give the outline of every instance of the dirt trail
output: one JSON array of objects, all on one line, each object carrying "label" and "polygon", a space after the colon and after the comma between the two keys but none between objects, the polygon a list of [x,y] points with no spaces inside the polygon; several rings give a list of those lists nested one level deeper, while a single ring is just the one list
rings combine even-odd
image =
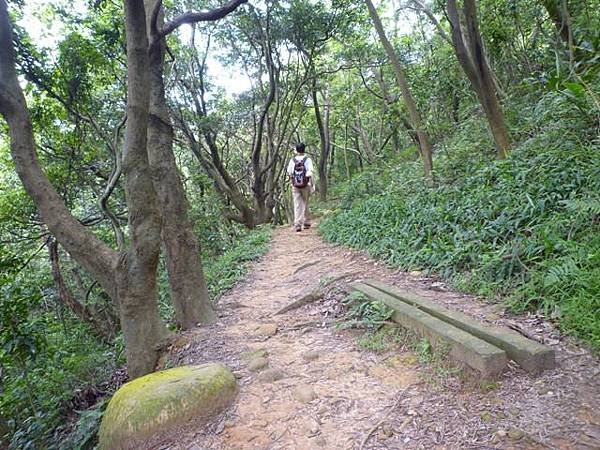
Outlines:
[{"label": "dirt trail", "polygon": [[[355,272],[353,279],[372,277],[417,291],[424,295],[487,321],[502,324],[509,320],[502,309],[447,290],[442,283],[413,274],[393,272],[359,253],[324,243],[313,230],[295,233],[287,228],[278,228],[268,254],[252,266],[249,276],[221,300],[219,323],[184,335],[171,349],[168,365],[195,364],[211,361],[222,361],[233,370],[239,382],[239,396],[231,408],[207,426],[193,426],[162,441],[161,449],[377,449],[538,448],[583,449],[600,448],[600,391],[598,359],[558,337],[552,327],[535,316],[509,319],[555,347],[559,368],[533,378],[514,366],[496,383],[481,385],[452,374],[440,374],[429,364],[420,362],[418,356],[399,345],[391,351],[375,353],[357,346],[357,330],[338,331],[330,322],[341,315],[340,294],[331,294],[318,302],[279,316],[274,313],[326,278]],[[265,364],[258,356],[264,356],[269,365],[261,370],[249,366]],[[308,267],[298,271],[298,267],[309,263]]]}]

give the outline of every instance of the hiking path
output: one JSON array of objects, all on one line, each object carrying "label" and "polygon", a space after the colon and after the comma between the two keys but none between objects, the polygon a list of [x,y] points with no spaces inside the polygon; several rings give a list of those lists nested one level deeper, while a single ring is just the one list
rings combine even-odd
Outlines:
[{"label": "hiking path", "polygon": [[[420,272],[393,271],[362,253],[323,242],[314,228],[300,233],[282,227],[276,229],[268,253],[250,266],[248,275],[219,301],[219,320],[215,324],[183,334],[171,347],[165,364],[169,366],[222,362],[233,371],[238,381],[239,392],[233,405],[207,425],[188,426],[164,438],[157,448],[183,450],[226,449],[490,449],[585,449],[600,448],[600,379],[598,358],[559,335],[551,324],[533,314],[511,317],[501,305],[487,304],[473,297],[452,292],[443,282],[423,276]],[[358,345],[365,330],[339,328],[346,308],[341,301],[346,295],[341,288],[344,282],[372,278],[414,291],[428,298],[472,315],[481,321],[503,325],[513,324],[556,350],[558,368],[536,376],[529,375],[514,365],[496,382],[481,383],[429,361],[415,348],[390,339],[390,347],[379,352],[368,348],[369,340]],[[320,300],[279,315],[275,313],[304,294],[345,274]]]}]

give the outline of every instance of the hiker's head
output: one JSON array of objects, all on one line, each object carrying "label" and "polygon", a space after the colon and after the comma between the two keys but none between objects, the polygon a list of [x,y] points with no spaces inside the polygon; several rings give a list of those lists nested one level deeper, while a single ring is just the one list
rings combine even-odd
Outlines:
[{"label": "hiker's head", "polygon": [[305,153],[305,144],[303,143],[299,143],[297,144],[296,145],[296,152],[301,154]]}]

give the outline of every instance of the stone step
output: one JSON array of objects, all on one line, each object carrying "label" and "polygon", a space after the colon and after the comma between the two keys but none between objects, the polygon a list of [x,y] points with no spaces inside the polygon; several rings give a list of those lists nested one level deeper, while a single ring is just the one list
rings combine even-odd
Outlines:
[{"label": "stone step", "polygon": [[538,373],[547,369],[555,368],[555,355],[554,350],[508,329],[484,324],[463,313],[451,310],[415,294],[383,283],[375,280],[366,280],[364,283],[412,306],[416,307],[437,318],[444,321],[504,350],[508,356],[526,370],[533,373]]},{"label": "stone step", "polygon": [[449,356],[453,361],[467,366],[485,378],[492,378],[501,373],[507,364],[507,357],[504,351],[462,330],[371,286],[361,283],[353,283],[350,289],[364,295],[369,299],[383,302],[394,311],[391,319],[404,327],[415,332],[420,336],[428,338],[434,348],[449,345]]}]

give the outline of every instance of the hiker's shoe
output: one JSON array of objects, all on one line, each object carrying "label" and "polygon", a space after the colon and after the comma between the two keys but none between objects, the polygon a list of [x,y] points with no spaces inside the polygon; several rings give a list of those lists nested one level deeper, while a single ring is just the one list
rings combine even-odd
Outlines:
[{"label": "hiker's shoe", "polygon": [[305,224],[304,227],[304,229],[310,229],[311,225],[309,224]]},{"label": "hiker's shoe", "polygon": [[299,226],[296,226],[295,229],[296,232],[301,232],[302,230],[303,229]]}]

